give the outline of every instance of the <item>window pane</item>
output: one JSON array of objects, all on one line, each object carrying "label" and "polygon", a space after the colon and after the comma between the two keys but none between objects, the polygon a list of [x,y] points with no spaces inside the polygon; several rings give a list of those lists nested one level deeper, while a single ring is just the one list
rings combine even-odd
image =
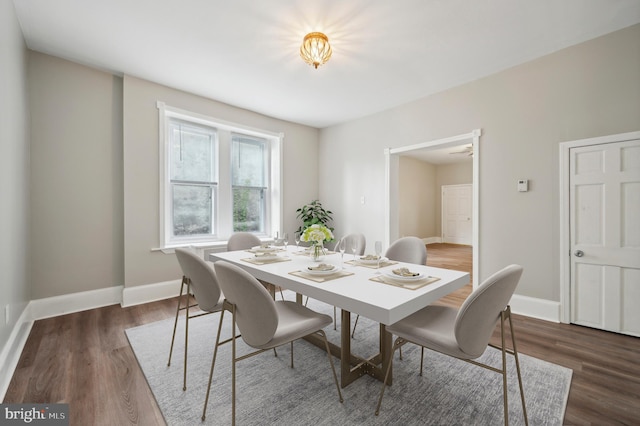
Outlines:
[{"label": "window pane", "polygon": [[212,182],[214,174],[214,164],[213,160],[214,146],[214,138],[215,134],[213,129],[188,125],[178,121],[172,121],[170,125],[171,149],[171,179],[175,180],[205,182]]},{"label": "window pane", "polygon": [[247,232],[264,232],[264,222],[265,200],[263,194],[264,190],[261,188],[233,187],[233,212],[234,232],[246,231]]},{"label": "window pane", "polygon": [[208,186],[178,185],[172,185],[173,201],[173,232],[175,236],[186,235],[211,234],[213,226],[212,219],[212,204],[213,200],[212,193],[212,188]]},{"label": "window pane", "polygon": [[264,140],[247,137],[239,135],[233,135],[232,140],[232,185],[247,186],[264,187],[266,158],[265,157],[265,146],[266,142]]}]

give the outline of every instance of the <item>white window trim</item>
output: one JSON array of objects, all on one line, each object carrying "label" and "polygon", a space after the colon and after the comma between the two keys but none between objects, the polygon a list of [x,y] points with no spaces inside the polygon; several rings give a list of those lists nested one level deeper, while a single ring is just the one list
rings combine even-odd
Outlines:
[{"label": "white window trim", "polygon": [[[266,240],[274,231],[282,229],[283,223],[283,147],[284,133],[277,133],[263,130],[215,118],[167,105],[161,101],[156,101],[159,115],[159,248],[152,248],[152,251],[160,250],[166,253],[173,253],[173,248],[186,246],[207,247],[219,247],[225,244],[230,235],[218,235],[217,239],[209,237],[191,239],[187,242],[181,243],[167,243],[167,236],[169,232],[166,207],[166,185],[169,168],[167,149],[168,117],[176,118],[231,132],[235,132],[268,139],[270,152],[269,158],[270,164],[269,184],[268,215],[266,222],[268,228],[265,235],[258,236]],[[217,143],[218,154],[220,154],[219,143]],[[217,159],[220,163],[220,155]],[[219,209],[221,203],[217,203]]]}]

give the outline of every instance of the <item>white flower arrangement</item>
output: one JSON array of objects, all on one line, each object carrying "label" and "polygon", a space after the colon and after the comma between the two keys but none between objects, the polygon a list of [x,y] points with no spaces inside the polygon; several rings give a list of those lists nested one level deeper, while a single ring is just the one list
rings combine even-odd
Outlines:
[{"label": "white flower arrangement", "polygon": [[330,241],[334,239],[334,237],[330,229],[323,225],[319,224],[315,224],[306,228],[303,232],[301,237],[301,241],[306,242],[311,242],[315,244],[321,244],[325,241]]},{"label": "white flower arrangement", "polygon": [[323,245],[323,241],[330,241],[334,239],[334,237],[330,229],[321,224],[315,224],[306,228],[301,236],[301,241],[312,243],[312,247],[311,256],[315,262],[320,260],[320,259],[325,253]]}]

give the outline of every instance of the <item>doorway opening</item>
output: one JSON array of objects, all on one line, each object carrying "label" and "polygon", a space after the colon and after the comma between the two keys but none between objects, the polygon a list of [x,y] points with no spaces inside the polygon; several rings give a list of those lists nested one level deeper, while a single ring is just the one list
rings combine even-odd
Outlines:
[{"label": "doorway opening", "polygon": [[458,147],[460,151],[472,151],[472,165],[473,169],[472,176],[472,221],[473,225],[472,234],[473,266],[473,288],[476,288],[478,279],[480,278],[479,263],[479,175],[480,142],[481,129],[475,129],[469,133],[431,141],[397,148],[385,148],[385,242],[386,246],[400,237],[399,214],[400,181],[399,177],[400,169],[399,165],[401,156],[423,153],[435,152],[444,148]]}]

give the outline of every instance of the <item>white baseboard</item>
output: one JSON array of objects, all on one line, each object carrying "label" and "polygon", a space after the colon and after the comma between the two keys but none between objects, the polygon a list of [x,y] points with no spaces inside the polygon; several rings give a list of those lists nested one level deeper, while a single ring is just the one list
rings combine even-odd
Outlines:
[{"label": "white baseboard", "polygon": [[511,308],[514,313],[535,318],[558,323],[560,322],[560,303],[552,301],[514,294],[511,299],[510,304]]},{"label": "white baseboard", "polygon": [[7,342],[0,353],[0,402],[4,400],[7,391],[11,380],[18,363],[33,324],[31,317],[29,306],[26,305],[21,314],[18,320],[15,324]]},{"label": "white baseboard", "polygon": [[424,243],[428,245],[429,244],[440,243],[442,242],[442,238],[440,237],[429,237],[427,238],[423,238]]},{"label": "white baseboard", "polygon": [[116,304],[120,304],[124,307],[145,303],[177,296],[181,280],[174,280],[164,282],[127,288],[116,286],[95,290],[33,300],[28,303],[23,310],[0,354],[0,401],[3,400],[25,345],[34,321],[42,319]]},{"label": "white baseboard", "polygon": [[123,286],[114,286],[105,288],[40,299],[32,300],[29,304],[29,308],[31,312],[31,319],[36,320],[102,307],[120,303],[122,299],[122,292]]},{"label": "white baseboard", "polygon": [[125,307],[137,305],[178,296],[180,289],[181,279],[175,280],[151,284],[124,288],[122,295],[122,306]]}]

